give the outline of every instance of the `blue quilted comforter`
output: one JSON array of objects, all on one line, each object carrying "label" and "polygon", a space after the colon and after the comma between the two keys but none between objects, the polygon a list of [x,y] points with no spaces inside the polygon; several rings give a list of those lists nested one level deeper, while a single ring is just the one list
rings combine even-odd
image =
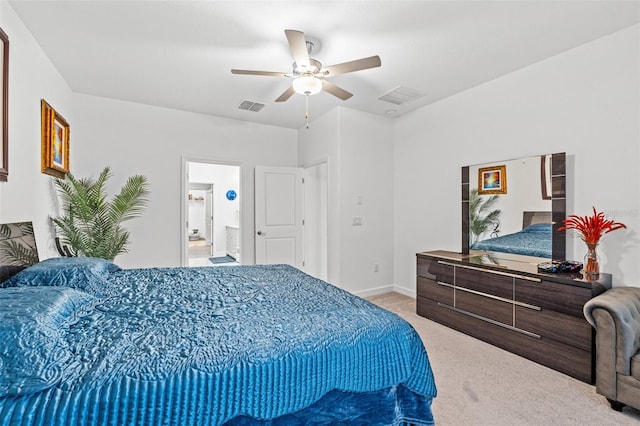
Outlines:
[{"label": "blue quilted comforter", "polygon": [[[64,329],[55,331],[63,343],[56,346],[62,355],[56,357],[56,376],[40,392],[16,392],[0,398],[0,425],[35,424],[93,425],[220,424],[233,419],[273,419],[313,407],[338,392],[345,395],[382,393],[390,402],[394,419],[426,424],[431,422],[430,401],[437,393],[427,355],[419,337],[410,325],[396,315],[286,265],[203,268],[161,268],[122,270],[110,273],[101,288],[92,287],[93,297]],[[408,395],[414,410],[402,416],[402,395]]]},{"label": "blue quilted comforter", "polygon": [[518,232],[485,240],[475,242],[469,247],[472,249],[525,255],[546,258],[552,258],[552,224],[535,224],[525,228]]}]

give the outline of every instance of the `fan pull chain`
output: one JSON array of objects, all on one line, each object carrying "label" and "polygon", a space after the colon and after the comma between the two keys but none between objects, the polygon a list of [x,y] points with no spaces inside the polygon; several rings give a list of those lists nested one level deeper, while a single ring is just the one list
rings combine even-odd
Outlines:
[{"label": "fan pull chain", "polygon": [[309,100],[309,94],[306,94],[305,97],[305,115],[304,115],[306,122],[306,127],[308,130],[309,126],[309,120],[308,122],[309,116],[308,110]]}]

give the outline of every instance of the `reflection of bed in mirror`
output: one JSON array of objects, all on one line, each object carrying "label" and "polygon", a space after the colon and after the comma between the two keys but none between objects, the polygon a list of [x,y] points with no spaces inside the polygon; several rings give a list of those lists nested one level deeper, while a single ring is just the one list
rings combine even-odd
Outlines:
[{"label": "reflection of bed in mirror", "polygon": [[542,212],[523,212],[523,225],[522,230],[514,233],[484,240],[473,243],[470,248],[475,250],[492,251],[525,255],[546,258],[552,258],[552,215],[550,211]]}]

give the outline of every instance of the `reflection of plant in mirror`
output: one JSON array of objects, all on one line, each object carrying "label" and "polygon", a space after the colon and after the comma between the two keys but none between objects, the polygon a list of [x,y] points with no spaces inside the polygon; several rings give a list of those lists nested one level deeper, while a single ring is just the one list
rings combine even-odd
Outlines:
[{"label": "reflection of plant in mirror", "polygon": [[472,243],[476,242],[485,231],[491,226],[495,225],[498,221],[501,211],[498,209],[490,211],[492,207],[498,200],[498,195],[494,195],[487,197],[479,195],[477,188],[474,188],[469,191],[469,230]]},{"label": "reflection of plant in mirror", "polygon": [[504,266],[499,264],[499,258],[498,258],[494,256],[489,252],[485,254],[480,256],[474,256],[469,258],[469,263],[471,263],[481,265],[482,265]]}]

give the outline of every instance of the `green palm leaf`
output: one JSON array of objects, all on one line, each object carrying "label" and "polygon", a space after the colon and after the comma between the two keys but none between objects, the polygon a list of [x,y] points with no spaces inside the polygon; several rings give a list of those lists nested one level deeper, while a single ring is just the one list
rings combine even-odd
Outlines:
[{"label": "green palm leaf", "polygon": [[136,175],[129,178],[119,193],[109,202],[106,190],[106,185],[112,174],[109,167],[105,167],[96,180],[88,178],[78,179],[68,173],[65,179],[55,179],[54,182],[64,206],[64,214],[53,220],[59,229],[63,243],[68,244],[78,255],[104,258],[112,261],[118,254],[126,252],[130,236],[129,232],[121,226],[122,222],[140,217],[146,208],[149,194],[147,178],[141,175]]},{"label": "green palm leaf", "polygon": [[487,229],[497,223],[502,210],[491,210],[492,208],[498,200],[498,195],[493,195],[488,197],[484,197],[478,194],[477,188],[470,190],[469,199],[469,230],[471,235],[472,243],[478,240]]}]

